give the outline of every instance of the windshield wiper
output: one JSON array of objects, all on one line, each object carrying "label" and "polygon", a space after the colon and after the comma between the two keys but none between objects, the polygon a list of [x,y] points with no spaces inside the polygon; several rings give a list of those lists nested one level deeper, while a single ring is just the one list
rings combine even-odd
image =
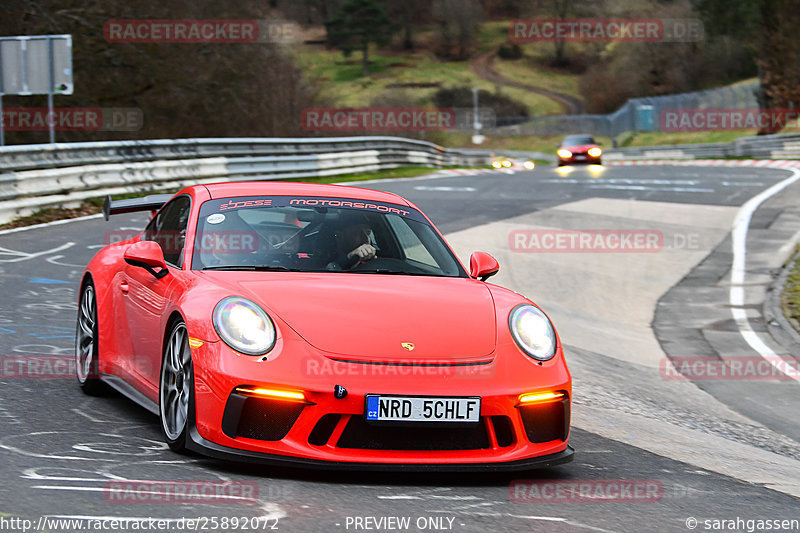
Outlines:
[{"label": "windshield wiper", "polygon": [[208,266],[203,268],[202,270],[220,270],[243,271],[288,271],[297,272],[301,270],[297,269],[292,269],[284,266],[276,265],[221,265],[219,266]]},{"label": "windshield wiper", "polygon": [[402,275],[427,276],[436,276],[436,274],[427,273],[423,272],[411,272],[391,269],[379,268],[378,269],[366,270],[354,270],[350,272],[356,273],[377,274]]}]

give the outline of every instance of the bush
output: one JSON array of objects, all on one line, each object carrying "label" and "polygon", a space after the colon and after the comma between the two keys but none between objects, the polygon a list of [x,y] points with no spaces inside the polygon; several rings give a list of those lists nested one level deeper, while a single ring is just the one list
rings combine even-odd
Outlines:
[{"label": "bush", "polygon": [[514,60],[522,58],[524,54],[523,53],[521,47],[515,43],[507,42],[499,47],[498,52],[498,56],[503,59],[510,60]]}]

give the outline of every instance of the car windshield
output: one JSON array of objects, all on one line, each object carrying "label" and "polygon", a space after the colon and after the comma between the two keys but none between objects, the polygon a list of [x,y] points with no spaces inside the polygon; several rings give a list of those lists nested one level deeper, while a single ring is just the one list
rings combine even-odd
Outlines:
[{"label": "car windshield", "polygon": [[593,137],[586,135],[574,135],[565,137],[560,146],[570,146],[581,145],[596,144],[596,143]]},{"label": "car windshield", "polygon": [[341,272],[466,277],[466,273],[438,234],[419,211],[402,205],[341,198],[267,197],[258,196],[230,198],[206,201],[201,207],[194,244],[192,270],[253,270],[317,272]]}]

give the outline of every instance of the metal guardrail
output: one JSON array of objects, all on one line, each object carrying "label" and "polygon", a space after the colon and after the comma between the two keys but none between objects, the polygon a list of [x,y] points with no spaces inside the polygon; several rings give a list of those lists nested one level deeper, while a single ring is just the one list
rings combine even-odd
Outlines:
[{"label": "metal guardrail", "polygon": [[350,137],[346,138],[244,138],[125,141],[13,146],[0,148],[0,223],[46,207],[73,206],[88,198],[106,195],[181,187],[188,184],[253,179],[280,179],[327,176],[411,166],[441,167],[450,166],[482,166],[488,163],[489,153],[484,151],[446,149],[429,142],[393,137]]},{"label": "metal guardrail", "polygon": [[[87,198],[132,192],[147,192],[199,183],[253,179],[280,179],[314,177],[373,171],[410,165],[431,167],[487,165],[493,155],[554,159],[548,153],[446,149],[430,142],[394,137],[347,137],[342,138],[242,138],[124,141],[0,147],[0,223],[46,207],[74,206]],[[749,137],[726,143],[636,147],[606,150],[605,160],[718,158],[727,157],[748,157],[772,159],[800,159],[800,134]]]},{"label": "metal guardrail", "polygon": [[691,144],[642,147],[631,147],[606,150],[604,156],[606,160],[668,159],[732,158],[781,159],[800,159],[800,134],[778,134],[743,138],[726,143]]}]

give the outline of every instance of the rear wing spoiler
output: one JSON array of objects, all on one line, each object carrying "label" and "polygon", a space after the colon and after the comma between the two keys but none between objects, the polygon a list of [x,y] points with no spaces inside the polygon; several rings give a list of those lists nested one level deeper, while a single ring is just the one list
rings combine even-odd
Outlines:
[{"label": "rear wing spoiler", "polygon": [[143,211],[155,211],[159,209],[170,199],[175,195],[171,194],[156,194],[138,198],[118,200],[112,200],[111,195],[106,196],[103,206],[103,214],[106,221],[108,221],[111,215],[125,213]]}]

